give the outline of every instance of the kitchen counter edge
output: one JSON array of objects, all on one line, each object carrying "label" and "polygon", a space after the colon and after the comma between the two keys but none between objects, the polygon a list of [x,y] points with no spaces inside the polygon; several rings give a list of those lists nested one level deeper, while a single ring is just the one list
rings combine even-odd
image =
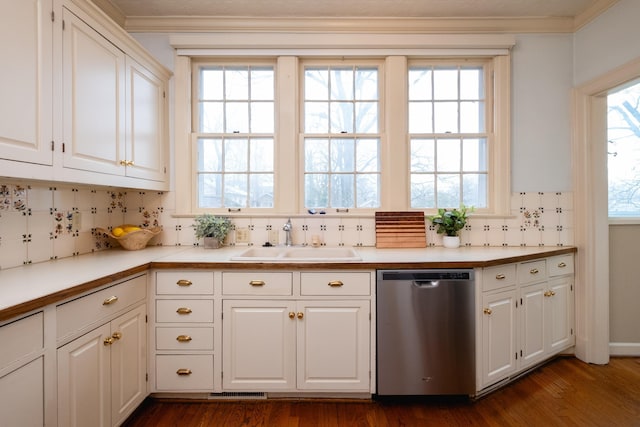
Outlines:
[{"label": "kitchen counter edge", "polygon": [[151,269],[196,269],[307,270],[317,269],[328,270],[355,270],[450,268],[481,268],[577,252],[576,246],[560,247],[463,247],[456,249],[447,249],[438,247],[390,249],[382,249],[358,247],[354,248],[361,257],[361,261],[338,262],[263,262],[229,261],[230,257],[247,247],[233,247],[214,250],[186,247],[150,247],[140,251],[129,251],[115,249],[8,269],[0,271],[0,323],[13,318],[84,293],[99,287]]}]

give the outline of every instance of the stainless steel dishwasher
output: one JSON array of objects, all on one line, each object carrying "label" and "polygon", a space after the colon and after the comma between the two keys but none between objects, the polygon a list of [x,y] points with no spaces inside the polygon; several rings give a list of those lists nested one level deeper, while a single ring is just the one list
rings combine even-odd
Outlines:
[{"label": "stainless steel dishwasher", "polygon": [[470,269],[432,270],[378,270],[377,278],[377,394],[381,396],[400,395],[471,395],[475,393],[475,302],[474,271]]}]

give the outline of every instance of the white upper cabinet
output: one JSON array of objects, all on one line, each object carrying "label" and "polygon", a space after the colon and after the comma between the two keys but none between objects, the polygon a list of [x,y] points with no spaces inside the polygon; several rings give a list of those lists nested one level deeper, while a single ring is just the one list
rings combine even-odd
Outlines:
[{"label": "white upper cabinet", "polygon": [[107,18],[94,4],[87,0],[28,0],[20,1],[0,0],[0,5],[10,12],[0,16],[0,54],[4,58],[0,72],[0,169],[9,177],[160,190],[166,190],[169,186],[167,169],[168,151],[168,135],[166,90],[171,74],[121,28]]},{"label": "white upper cabinet", "polygon": [[113,174],[124,174],[124,166],[118,163],[125,160],[125,54],[114,45],[67,9],[63,9],[64,30],[63,35],[63,51],[64,147],[64,167]]},{"label": "white upper cabinet", "polygon": [[53,136],[52,122],[53,118],[52,108],[53,66],[52,54],[53,50],[53,23],[51,17],[53,0],[0,0],[0,6],[4,12],[0,16],[0,53],[3,59],[0,73],[0,158],[45,165],[51,165],[53,160],[52,144]]}]

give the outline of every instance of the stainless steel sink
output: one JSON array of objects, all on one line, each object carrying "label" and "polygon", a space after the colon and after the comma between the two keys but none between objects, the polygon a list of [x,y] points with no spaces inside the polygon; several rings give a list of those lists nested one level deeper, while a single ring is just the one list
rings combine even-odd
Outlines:
[{"label": "stainless steel sink", "polygon": [[330,261],[342,262],[361,261],[361,258],[353,248],[338,247],[257,247],[255,248],[250,248],[230,258],[233,261],[252,261],[275,262],[332,262]]}]

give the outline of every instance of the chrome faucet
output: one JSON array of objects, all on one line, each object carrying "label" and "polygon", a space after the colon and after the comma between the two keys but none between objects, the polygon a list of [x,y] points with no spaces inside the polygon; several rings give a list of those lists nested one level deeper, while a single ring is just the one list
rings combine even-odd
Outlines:
[{"label": "chrome faucet", "polygon": [[285,232],[285,246],[292,246],[292,236],[291,238],[292,226],[291,219],[289,218],[287,222],[284,224],[283,229]]}]

